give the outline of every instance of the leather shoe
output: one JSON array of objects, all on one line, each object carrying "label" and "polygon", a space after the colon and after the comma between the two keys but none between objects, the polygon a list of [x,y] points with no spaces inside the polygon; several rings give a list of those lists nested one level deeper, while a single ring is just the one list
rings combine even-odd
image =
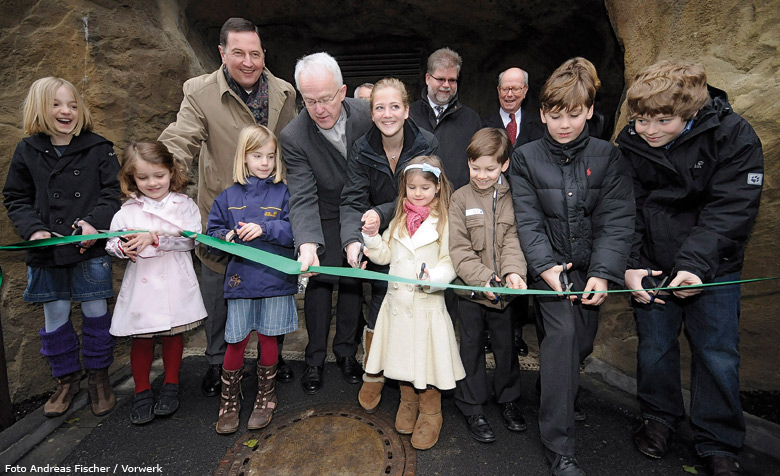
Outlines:
[{"label": "leather shoe", "polygon": [[323,366],[307,366],[301,378],[301,384],[305,393],[311,395],[318,393],[321,389],[323,384]]},{"label": "leather shoe", "polygon": [[644,419],[642,426],[633,434],[633,439],[635,444],[640,452],[651,458],[658,459],[664,456],[668,449],[668,443],[674,431],[666,425],[652,419]]},{"label": "leather shoe", "polygon": [[341,369],[342,375],[345,381],[351,384],[356,384],[362,381],[363,370],[362,368],[354,356],[337,358],[338,367]]},{"label": "leather shoe", "polygon": [[518,405],[513,402],[510,402],[502,404],[502,414],[505,427],[511,431],[523,431],[528,427]]},{"label": "leather shoe", "polygon": [[285,361],[280,354],[278,357],[278,366],[276,376],[276,381],[283,383],[288,383],[294,380],[294,374],[291,366]]},{"label": "leather shoe", "polygon": [[580,467],[575,457],[574,456],[555,454],[548,450],[546,450],[548,460],[551,462],[551,476],[585,476],[585,472]]},{"label": "leather shoe", "polygon": [[739,462],[734,457],[719,455],[715,455],[711,456],[705,457],[706,467],[710,476],[738,476],[743,474]]},{"label": "leather shoe", "polygon": [[476,440],[483,443],[490,443],[495,441],[495,435],[489,423],[483,414],[476,414],[467,417],[466,419],[471,436]]},{"label": "leather shoe", "polygon": [[518,355],[521,356],[528,356],[528,345],[523,339],[521,335],[514,335],[514,345]]},{"label": "leather shoe", "polygon": [[491,335],[489,330],[485,330],[483,331],[483,335],[484,349],[486,354],[491,353],[493,352]]},{"label": "leather shoe", "polygon": [[220,393],[221,385],[222,364],[210,364],[202,379],[201,386],[201,390],[204,396],[209,397],[214,397]]}]

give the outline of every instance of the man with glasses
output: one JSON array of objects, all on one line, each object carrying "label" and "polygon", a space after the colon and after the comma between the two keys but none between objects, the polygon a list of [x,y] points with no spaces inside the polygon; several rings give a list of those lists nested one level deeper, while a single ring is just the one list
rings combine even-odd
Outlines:
[{"label": "man with glasses", "polygon": [[[346,266],[347,262],[341,246],[339,212],[342,191],[346,178],[347,154],[356,140],[367,132],[372,124],[369,103],[361,99],[346,98],[346,89],[339,66],[334,58],[326,53],[317,53],[300,58],[295,67],[295,82],[306,108],[281,133],[282,156],[287,168],[287,182],[290,192],[290,214],[292,227],[302,272],[313,266]],[[323,383],[323,369],[331,320],[333,286],[338,285],[338,298],[336,308],[336,331],[333,342],[333,350],[344,379],[349,383],[358,384],[364,372],[354,357],[357,349],[356,335],[363,302],[361,280],[325,275],[315,275],[310,278],[304,295],[304,310],[309,341],[305,353],[306,369],[301,379],[303,390],[308,394],[318,393]]]},{"label": "man with glasses", "polygon": [[479,115],[473,110],[461,104],[458,99],[457,89],[462,60],[459,54],[449,48],[441,48],[430,55],[427,64],[427,72],[425,76],[426,87],[422,93],[422,99],[411,104],[409,114],[413,121],[420,127],[433,133],[439,141],[439,155],[442,161],[446,175],[456,190],[469,182],[468,163],[466,149],[473,134],[482,127]]},{"label": "man with glasses", "polygon": [[[265,54],[258,30],[252,22],[241,18],[229,18],[221,28],[219,50],[223,64],[217,71],[185,81],[183,88],[184,96],[176,120],[165,129],[159,138],[176,158],[190,164],[198,157],[198,192],[197,199],[205,231],[210,209],[216,196],[233,183],[233,160],[239,133],[246,126],[260,123],[278,134],[295,116],[296,93],[291,84],[274,76],[265,66]],[[201,291],[208,314],[204,327],[207,339],[206,356],[210,365],[202,380],[201,389],[205,396],[216,396],[220,390],[221,369],[227,345],[224,338],[227,309],[223,288],[227,257],[207,253],[204,246],[197,246],[196,253],[202,262]],[[291,368],[280,358],[277,379],[281,381],[292,380]]]},{"label": "man with glasses", "polygon": [[502,128],[506,130],[513,145],[512,150],[524,144],[542,138],[544,134],[544,129],[540,121],[539,113],[526,110],[522,105],[528,91],[528,73],[520,68],[510,68],[499,74],[497,91],[500,105],[500,109],[482,121],[484,127]]}]

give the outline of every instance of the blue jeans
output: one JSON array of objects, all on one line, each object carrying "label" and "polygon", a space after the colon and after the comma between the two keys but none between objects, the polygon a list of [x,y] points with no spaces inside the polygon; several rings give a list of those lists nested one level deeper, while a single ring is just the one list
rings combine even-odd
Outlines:
[{"label": "blue jeans", "polygon": [[[639,340],[637,364],[637,393],[644,419],[653,419],[674,429],[685,414],[681,390],[679,334],[683,324],[691,347],[691,402],[690,415],[694,436],[695,449],[700,456],[724,455],[734,457],[744,444],[745,424],[739,397],[739,341],[740,285],[733,284],[706,288],[698,295],[683,299],[669,295],[664,298],[666,304],[641,304],[633,302]],[[715,278],[712,282],[723,282],[740,280],[739,272]]]}]

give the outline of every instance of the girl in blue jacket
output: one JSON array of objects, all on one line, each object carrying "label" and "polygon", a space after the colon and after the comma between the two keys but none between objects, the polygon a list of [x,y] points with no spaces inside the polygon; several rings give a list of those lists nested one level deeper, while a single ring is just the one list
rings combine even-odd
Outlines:
[{"label": "girl in blue jacket", "polygon": [[[3,192],[4,204],[17,231],[24,240],[37,240],[83,232],[88,235],[109,227],[113,215],[120,208],[119,164],[110,141],[92,132],[92,119],[76,88],[63,78],[45,77],[34,82],[23,104],[23,129],[28,136],[19,143],[12,158]],[[89,239],[76,245],[51,246],[32,249],[27,252],[28,282],[24,295],[25,302],[43,303],[44,325],[40,332],[42,353],[48,360],[53,375],[58,381],[57,389],[44,406],[44,415],[51,417],[65,414],[78,391],[83,369],[79,353],[88,372],[89,391],[93,412],[97,415],[107,414],[115,406],[115,397],[108,378],[108,368],[113,361],[114,338],[109,334],[111,318],[106,299],[113,296],[111,262],[103,246]],[[83,316],[81,345],[70,318],[71,301],[80,302]]]},{"label": "girl in blue jacket", "polygon": [[[222,434],[234,433],[239,427],[241,377],[245,350],[252,330],[256,331],[260,350],[257,363],[258,391],[248,426],[250,430],[263,428],[270,423],[277,401],[274,387],[278,361],[277,336],[296,331],[298,318],[294,298],[297,288],[297,278],[252,261],[233,255],[226,270],[224,294],[228,304],[228,314],[224,338],[228,344],[223,367],[220,411],[216,431]],[[240,134],[234,164],[234,179],[236,184],[223,191],[215,200],[209,215],[207,232],[210,236],[247,245],[278,255],[293,258],[294,245],[289,216],[289,192],[284,180],[284,172],[279,145],[274,134],[263,125],[245,127]]]}]

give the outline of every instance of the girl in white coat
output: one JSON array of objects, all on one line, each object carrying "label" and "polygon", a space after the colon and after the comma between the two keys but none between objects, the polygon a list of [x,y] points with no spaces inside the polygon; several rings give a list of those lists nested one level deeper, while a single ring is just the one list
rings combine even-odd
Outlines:
[{"label": "girl in white coat", "polygon": [[[130,143],[125,151],[120,176],[122,191],[128,198],[112,220],[111,230],[144,230],[135,233],[109,239],[106,248],[111,255],[129,260],[116,304],[110,333],[116,336],[133,336],[131,351],[131,368],[135,386],[131,417],[131,423],[142,424],[151,421],[154,417],[173,414],[178,408],[178,381],[183,349],[183,332],[198,326],[207,315],[192,263],[191,252],[195,245],[194,240],[180,236],[182,229],[200,233],[202,225],[198,205],[184,194],[187,184],[186,166],[175,159],[161,142]],[[154,354],[154,336],[161,336],[165,377],[158,401],[154,403],[149,377]]]},{"label": "girl in white coat", "polygon": [[[429,449],[437,442],[442,424],[440,390],[453,389],[456,381],[466,377],[460,358],[451,319],[446,310],[443,289],[432,286],[418,286],[393,282],[389,287],[378,316],[370,355],[366,364],[366,372],[373,374],[383,372],[386,377],[398,380],[401,392],[400,404],[396,415],[395,428],[401,434],[412,434],[411,444],[417,449]],[[443,173],[440,160],[433,155],[413,158],[405,168],[400,181],[397,207],[393,218],[383,235],[363,235],[367,257],[377,264],[390,264],[390,275],[428,280],[434,283],[450,283],[456,276],[449,254],[447,212],[451,191],[450,185]]]}]

